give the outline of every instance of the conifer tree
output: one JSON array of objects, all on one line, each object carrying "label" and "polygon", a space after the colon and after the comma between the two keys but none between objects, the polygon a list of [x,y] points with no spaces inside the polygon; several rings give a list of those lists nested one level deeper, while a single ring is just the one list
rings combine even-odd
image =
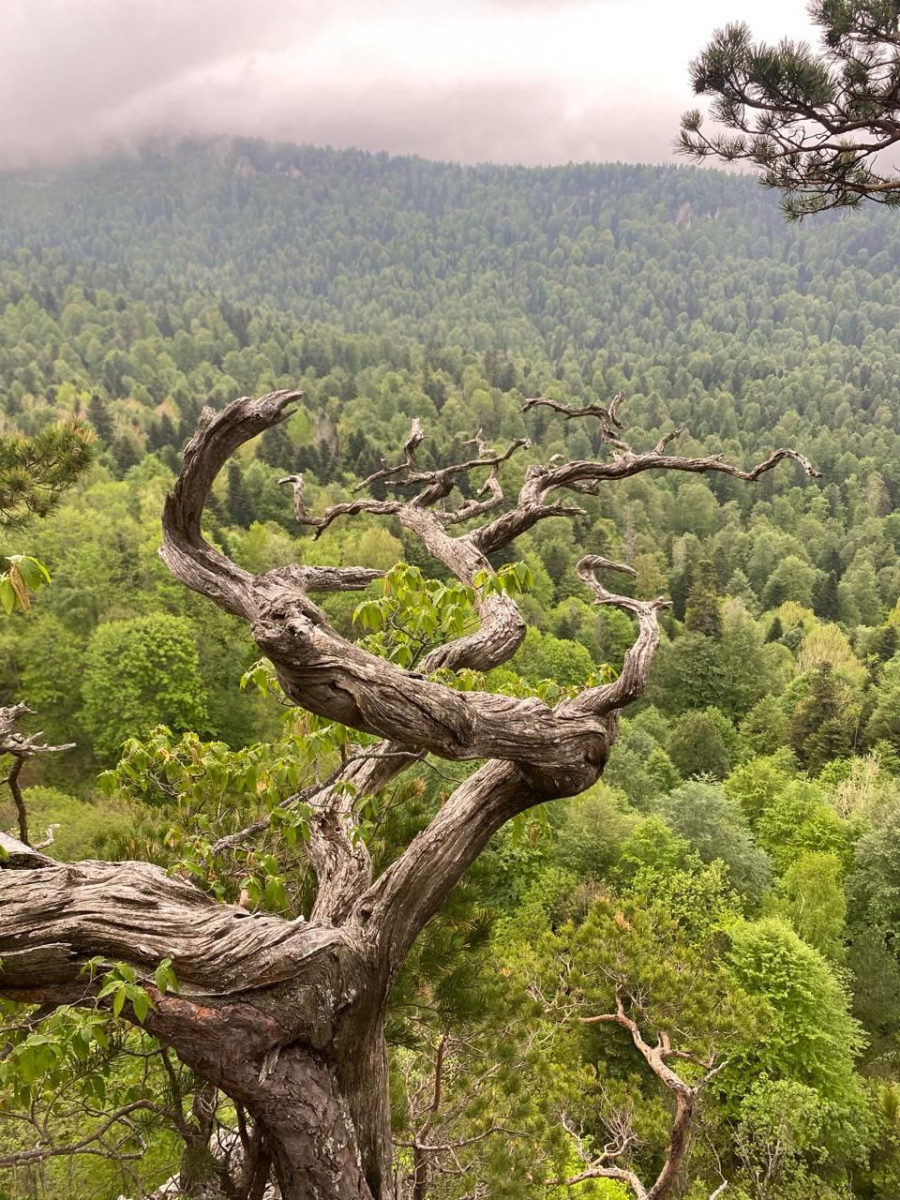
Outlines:
[{"label": "conifer tree", "polygon": [[87,467],[91,458],[91,433],[85,426],[75,424],[66,426],[51,426],[30,438],[12,435],[0,436],[0,528],[14,528],[20,526],[31,516],[45,516],[58,501],[62,493]]},{"label": "conifer tree", "polygon": [[815,583],[813,601],[813,609],[816,615],[827,621],[838,621],[840,613],[840,603],[838,587],[838,577],[834,571],[828,571]]},{"label": "conifer tree", "polygon": [[712,564],[707,558],[697,565],[692,574],[691,584],[687,595],[685,613],[685,625],[688,630],[699,632],[715,639],[721,638],[722,626],[719,598],[715,583],[715,572]]},{"label": "conifer tree", "polygon": [[238,464],[232,461],[228,465],[227,475],[228,495],[228,508],[231,521],[236,525],[242,528],[248,528],[254,519],[252,502],[243,479],[243,474]]},{"label": "conifer tree", "polygon": [[283,426],[279,425],[266,431],[261,441],[258,451],[258,457],[269,465],[282,470],[292,470],[296,464],[297,457],[291,439]]},{"label": "conifer tree", "polygon": [[728,163],[746,161],[759,168],[762,183],[781,192],[781,207],[791,220],[836,207],[857,207],[864,198],[889,206],[900,204],[900,176],[886,153],[900,137],[900,10],[895,0],[814,0],[809,12],[821,30],[822,44],[818,54],[803,42],[754,43],[747,24],[730,24],[718,31],[689,68],[695,94],[712,97],[711,118],[724,129],[707,132],[699,109],[684,114],[677,146],[681,152],[695,159],[717,158]]},{"label": "conifer tree", "polygon": [[800,761],[810,770],[815,773],[831,759],[848,757],[852,749],[852,722],[847,713],[841,685],[835,676],[829,663],[825,663],[813,674],[809,694],[796,708],[791,718],[790,733],[791,744]]},{"label": "conifer tree", "polygon": [[114,423],[102,398],[95,392],[91,397],[88,407],[87,419],[101,440],[109,446],[112,442],[114,431]]}]

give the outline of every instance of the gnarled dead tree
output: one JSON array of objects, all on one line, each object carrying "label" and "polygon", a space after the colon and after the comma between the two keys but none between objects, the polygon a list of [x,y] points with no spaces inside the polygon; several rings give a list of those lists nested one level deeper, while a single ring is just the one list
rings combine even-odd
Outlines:
[{"label": "gnarled dead tree", "polygon": [[[204,540],[200,521],[211,485],[230,455],[245,441],[286,419],[301,394],[284,391],[204,411],[164,510],[162,557],[178,580],[249,623],[254,641],[273,663],[286,697],[302,708],[382,739],[378,749],[349,763],[341,778],[356,788],[325,786],[313,797],[309,854],[319,890],[309,922],[291,922],[220,903],[157,867],[139,862],[59,864],[22,846],[9,855],[0,874],[0,985],[5,996],[43,1004],[83,1002],[95,988],[80,970],[93,955],[130,962],[145,980],[163,957],[172,958],[181,993],[157,993],[144,1025],[186,1063],[250,1112],[263,1132],[285,1200],[390,1200],[392,1185],[384,1015],[390,990],[415,939],[496,831],[513,816],[543,801],[579,793],[596,782],[616,737],[618,710],[641,695],[659,638],[657,618],[665,600],[642,601],[614,594],[596,579],[597,570],[630,570],[597,557],[582,558],[578,570],[600,604],[617,606],[636,617],[638,630],[618,679],[557,703],[445,687],[428,677],[438,668],[487,670],[511,659],[525,635],[525,624],[512,598],[483,588],[478,592],[479,629],[441,646],[409,673],[340,636],[309,594],[363,588],[379,573],[365,569],[288,566],[254,577]],[[415,459],[423,432],[415,422],[399,466],[386,466],[367,482],[382,481],[397,498],[356,500],[310,517],[299,491],[296,516],[321,530],[341,516],[363,512],[392,515],[465,585],[491,569],[490,557],[546,517],[581,512],[554,499],[563,490],[595,495],[604,485],[654,469],[721,473],[752,481],[787,457],[815,475],[808,461],[793,450],[779,450],[750,471],[727,464],[720,457],[670,457],[666,436],[648,453],[636,453],[618,434],[617,402],[608,409],[591,408],[609,449],[608,460],[528,466],[517,500],[505,509],[497,468],[526,442],[493,454],[476,438],[477,456],[438,470],[421,470]],[[377,879],[364,843],[355,836],[353,798],[376,792],[426,754],[481,763],[445,802],[431,822]],[[461,477],[488,472],[481,499],[451,510],[441,506]],[[560,405],[538,397],[528,404]]]}]

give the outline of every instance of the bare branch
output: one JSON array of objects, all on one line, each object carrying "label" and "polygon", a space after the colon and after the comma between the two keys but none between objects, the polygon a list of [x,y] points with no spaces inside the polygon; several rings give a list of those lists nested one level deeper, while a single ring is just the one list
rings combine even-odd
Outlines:
[{"label": "bare branch", "polygon": [[253,916],[237,906],[223,904],[156,866],[142,862],[61,864],[30,851],[30,861],[15,863],[11,857],[0,859],[0,905],[5,916],[0,931],[0,991],[11,998],[24,993],[31,1002],[40,1002],[44,991],[48,1002],[81,1001],[90,991],[90,979],[81,970],[88,958],[102,956],[110,961],[128,961],[141,972],[151,972],[165,957],[172,960],[182,991],[211,1002],[217,997],[234,997],[266,980],[270,986],[291,978],[317,960],[338,962],[351,945],[338,931],[264,915]]},{"label": "bare branch", "polygon": [[255,401],[245,398],[232,403],[219,413],[207,406],[202,410],[197,429],[185,449],[182,469],[171,493],[167,496],[163,513],[164,538],[161,556],[175,576],[190,587],[210,597],[229,612],[251,618],[255,610],[253,595],[253,577],[211,546],[203,537],[201,527],[203,509],[212,483],[233,451],[246,440],[287,419],[291,414],[291,408],[303,395],[297,391],[281,391],[268,394]]},{"label": "bare branch", "polygon": [[53,1157],[74,1156],[85,1154],[104,1157],[119,1157],[119,1155],[105,1147],[102,1140],[105,1134],[114,1126],[121,1122],[132,1112],[143,1110],[156,1112],[158,1107],[149,1100],[136,1100],[116,1110],[99,1126],[77,1142],[62,1146],[53,1144],[37,1146],[29,1150],[17,1152],[0,1157],[0,1168],[36,1163]]},{"label": "bare branch", "polygon": [[[479,431],[469,444],[475,444],[479,451],[477,458],[430,471],[419,471],[415,461],[415,449],[426,439],[419,420],[415,419],[412,424],[412,430],[404,446],[405,462],[395,467],[384,467],[358,484],[354,490],[360,491],[376,482],[387,480],[390,487],[404,487],[424,484],[424,490],[410,500],[409,504],[414,507],[430,507],[450,494],[457,477],[483,467],[490,467],[495,471],[498,466],[509,459],[518,449],[531,447],[528,438],[516,439],[501,455],[489,450],[485,445]],[[405,475],[401,480],[394,477],[401,474]]]},{"label": "bare branch", "polygon": [[302,473],[298,473],[281,478],[277,481],[279,485],[288,484],[292,486],[295,517],[298,523],[304,523],[304,519],[307,515],[304,500],[304,477]]},{"label": "bare branch", "polygon": [[613,562],[599,556],[590,555],[582,557],[577,564],[577,573],[593,592],[595,603],[618,608],[635,616],[638,621],[638,636],[625,656],[620,674],[614,682],[587,691],[561,707],[560,712],[603,714],[622,708],[642,695],[648,678],[651,662],[661,640],[657,613],[671,606],[671,602],[662,597],[648,602],[610,592],[597,580],[595,572],[600,569],[614,570],[635,577],[637,572],[629,566]]},{"label": "bare branch", "polygon": [[343,503],[331,507],[320,517],[316,517],[306,514],[297,517],[299,522],[315,528],[317,532],[315,536],[319,537],[336,519],[342,516],[353,516],[363,513],[370,513],[380,515],[394,515],[398,513],[403,505],[398,501],[380,501],[372,499],[362,499]]},{"label": "bare branch", "polygon": [[35,848],[0,831],[0,869],[14,870],[54,865],[54,860],[42,854]]},{"label": "bare branch", "polygon": [[490,498],[484,501],[479,502],[475,500],[470,501],[459,509],[440,513],[440,519],[445,526],[461,523],[491,511],[502,504],[504,497],[497,469],[494,465],[485,483],[476,491],[476,496],[481,496],[487,492],[491,493]]},{"label": "bare branch", "polygon": [[392,478],[398,474],[406,471],[407,477],[406,482],[411,482],[409,476],[416,476],[418,472],[415,456],[416,450],[427,439],[418,418],[414,418],[412,422],[411,431],[403,445],[404,461],[396,466],[390,467],[383,463],[382,468],[357,484],[355,490],[360,491],[378,481]]},{"label": "bare branch", "polygon": [[656,455],[662,455],[670,444],[672,444],[685,431],[681,428],[677,428],[662,436],[655,446],[653,453]]},{"label": "bare branch", "polygon": [[596,417],[600,422],[602,440],[619,452],[628,454],[633,453],[631,445],[615,435],[615,428],[621,429],[622,425],[617,418],[617,410],[624,399],[624,392],[620,391],[615,395],[608,408],[597,405],[589,405],[577,409],[546,397],[537,397],[526,400],[522,408],[523,413],[537,406],[547,407],[564,415],[567,421],[575,418]]},{"label": "bare branch", "polygon": [[[703,1063],[707,1069],[705,1074],[697,1083],[689,1084],[670,1068],[668,1060],[675,1057],[698,1061],[693,1055],[672,1048],[670,1036],[665,1030],[660,1033],[658,1044],[652,1045],[645,1039],[638,1023],[628,1012],[623,984],[617,980],[615,987],[616,1012],[579,1018],[583,1024],[616,1024],[627,1030],[634,1045],[660,1083],[675,1097],[675,1109],[665,1161],[654,1183],[648,1190],[636,1177],[610,1176],[600,1159],[591,1163],[589,1171],[567,1181],[570,1185],[594,1177],[620,1178],[631,1186],[639,1200],[665,1200],[674,1187],[689,1144],[693,1125],[694,1105],[701,1092],[724,1067],[725,1063],[716,1064],[713,1059]],[[725,1184],[713,1194],[721,1195]]]},{"label": "bare branch", "polygon": [[527,469],[525,482],[520,492],[516,508],[470,534],[470,538],[484,554],[491,554],[502,548],[547,516],[570,515],[571,511],[546,505],[546,498],[552,491],[564,489],[595,495],[602,483],[628,478],[648,470],[671,470],[695,473],[718,472],[752,483],[783,460],[795,460],[809,477],[820,477],[806,457],[791,449],[781,448],[747,471],[725,462],[722,454],[694,458],[665,455],[664,451],[674,438],[671,434],[663,437],[652,452],[637,454],[626,448],[610,462],[583,460],[545,467],[532,464]]},{"label": "bare branch", "polygon": [[[721,454],[694,458],[665,455],[657,450],[648,453],[627,455],[608,463],[589,461],[577,461],[553,468],[545,473],[541,481],[541,491],[545,496],[549,491],[561,488],[571,488],[575,485],[596,485],[606,480],[617,480],[650,470],[664,469],[695,473],[716,472],[726,474],[747,482],[752,482],[784,460],[795,460],[809,477],[820,477],[820,472],[814,469],[806,457],[792,449],[782,448],[775,451],[766,459],[747,471],[726,462]],[[673,438],[667,434],[663,441],[667,446]]]},{"label": "bare branch", "polygon": [[44,735],[40,732],[28,736],[16,730],[15,725],[21,716],[34,713],[24,702],[12,706],[0,708],[0,755],[7,754],[13,757],[11,769],[5,781],[9,787],[16,807],[20,839],[25,845],[29,845],[29,836],[26,805],[19,781],[19,776],[25,761],[39,754],[63,752],[75,748],[75,743],[52,746],[38,741]]}]

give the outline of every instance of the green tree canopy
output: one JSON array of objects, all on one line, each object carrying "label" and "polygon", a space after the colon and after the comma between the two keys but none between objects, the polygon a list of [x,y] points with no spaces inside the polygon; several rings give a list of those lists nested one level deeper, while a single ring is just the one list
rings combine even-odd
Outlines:
[{"label": "green tree canopy", "polygon": [[145,738],[156,725],[166,725],[176,731],[204,729],[206,721],[206,705],[194,631],[188,619],[157,614],[104,624],[95,631],[88,650],[82,691],[83,703],[81,718],[101,759],[112,762],[128,738]]}]

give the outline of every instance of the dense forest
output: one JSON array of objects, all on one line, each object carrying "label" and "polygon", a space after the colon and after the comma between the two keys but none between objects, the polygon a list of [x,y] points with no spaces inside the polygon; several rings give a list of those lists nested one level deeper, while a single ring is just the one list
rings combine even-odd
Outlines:
[{"label": "dense forest", "polygon": [[[788,461],[749,484],[722,473],[647,472],[577,497],[580,514],[544,519],[491,560],[529,624],[513,661],[453,685],[552,701],[618,672],[635,633],[627,615],[596,604],[575,563],[586,553],[632,566],[635,598],[671,597],[645,697],[626,711],[602,779],[582,795],[534,808],[499,831],[416,945],[393,992],[388,1019],[398,1194],[415,1200],[578,1195],[615,1200],[637,1193],[631,1182],[590,1176],[605,1152],[650,1188],[673,1136],[671,1098],[628,1024],[608,1018],[624,994],[644,1045],[670,1035],[698,1102],[676,1194],[694,1200],[890,1200],[900,1194],[900,349],[900,217],[863,210],[790,226],[753,180],[707,170],[644,167],[476,168],[259,142],[186,142],[55,173],[0,176],[0,400],[3,432],[31,435],[74,418],[94,430],[94,462],[49,514],[5,534],[4,554],[33,554],[53,580],[0,626],[0,703],[36,709],[28,727],[74,749],[29,760],[21,776],[31,832],[58,860],[143,858],[249,911],[309,918],[313,895],[299,791],[342,761],[348,732],[289,707],[244,624],[176,583],[159,559],[160,515],[202,408],[283,388],[304,392],[293,416],[240,448],[217,480],[205,512],[210,539],[255,575],[288,563],[370,567],[388,573],[361,594],[335,593],[320,602],[338,631],[407,669],[475,620],[472,597],[392,516],[355,515],[320,532],[298,523],[285,477],[303,472],[309,513],[355,499],[354,484],[400,458],[413,419],[423,423],[422,469],[467,459],[472,437],[496,448],[531,439],[498,468],[505,492],[515,495],[529,463],[604,458],[603,426],[524,401],[539,396],[576,408],[622,397],[619,417],[639,450],[679,429],[678,454],[718,455],[746,470],[783,445],[808,455],[821,479]],[[104,984],[113,1006],[30,1014],[7,1002],[0,1084],[0,1198],[147,1196],[181,1169],[185,1196],[243,1196],[221,1170],[245,1117],[120,1011],[152,1002],[125,963]],[[426,760],[360,808],[358,830],[379,870],[428,822],[471,766]],[[17,832],[14,797],[1,794],[0,827]],[[484,479],[461,476],[453,496],[466,504]],[[260,837],[227,841],[257,819]]]}]

